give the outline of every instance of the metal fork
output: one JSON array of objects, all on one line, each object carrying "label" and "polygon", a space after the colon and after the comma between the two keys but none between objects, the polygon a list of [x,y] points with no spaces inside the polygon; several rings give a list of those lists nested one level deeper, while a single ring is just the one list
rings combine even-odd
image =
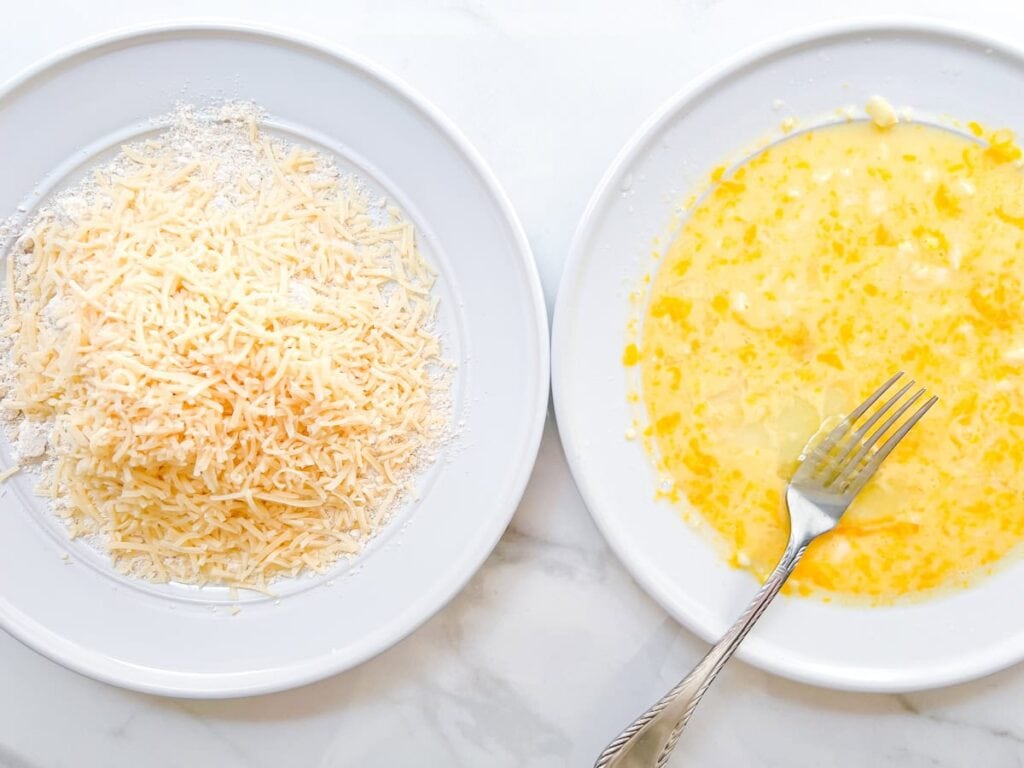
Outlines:
[{"label": "metal fork", "polygon": [[[790,520],[790,533],[786,548],[777,565],[746,610],[719,641],[684,679],[624,730],[598,757],[594,768],[663,768],[683,729],[703,695],[788,578],[812,541],[835,527],[846,510],[889,454],[938,399],[933,396],[897,427],[897,423],[925,393],[924,388],[904,399],[916,382],[911,381],[900,388],[859,425],[860,421],[877,402],[890,391],[903,374],[897,373],[879,388],[818,443],[808,446],[786,489],[786,499]],[[887,439],[876,447],[880,439],[887,435]]]}]

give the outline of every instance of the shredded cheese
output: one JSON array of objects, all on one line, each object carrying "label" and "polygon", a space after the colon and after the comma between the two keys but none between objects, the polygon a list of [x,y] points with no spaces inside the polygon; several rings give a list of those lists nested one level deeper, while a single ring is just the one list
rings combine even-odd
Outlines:
[{"label": "shredded cheese", "polygon": [[117,567],[141,577],[201,584],[210,582],[265,589],[274,577],[327,568],[341,555],[356,552],[399,500],[448,427],[442,403],[448,386],[434,324],[436,301],[430,294],[434,273],[418,253],[412,225],[393,210],[376,217],[357,187],[330,172],[316,153],[268,141],[251,119],[231,126],[263,176],[245,167],[227,178],[216,157],[182,157],[179,142],[156,140],[125,148],[114,172],[99,173],[86,204],[43,212],[30,226],[7,273],[8,344],[17,381],[2,403],[17,418],[52,421],[52,472],[43,478],[42,491],[63,502],[72,535],[101,534]]}]

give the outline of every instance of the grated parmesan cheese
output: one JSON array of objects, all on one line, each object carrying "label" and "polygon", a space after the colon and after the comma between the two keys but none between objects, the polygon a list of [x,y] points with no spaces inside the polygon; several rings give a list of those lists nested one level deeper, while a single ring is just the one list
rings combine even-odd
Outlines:
[{"label": "grated parmesan cheese", "polygon": [[123,147],[118,160],[34,218],[7,259],[4,338],[9,382],[2,404],[12,419],[15,442],[24,434],[21,460],[45,458],[40,488],[65,515],[72,536],[100,534],[117,567],[139,577],[196,584],[215,583],[264,589],[276,577],[326,569],[340,556],[356,553],[408,491],[414,474],[432,458],[449,425],[444,404],[450,387],[434,324],[433,272],[417,251],[413,226],[396,210],[374,211],[354,182],[343,178],[316,152],[272,141],[259,130],[255,111],[232,106],[211,120],[184,109],[172,130],[156,139]]}]

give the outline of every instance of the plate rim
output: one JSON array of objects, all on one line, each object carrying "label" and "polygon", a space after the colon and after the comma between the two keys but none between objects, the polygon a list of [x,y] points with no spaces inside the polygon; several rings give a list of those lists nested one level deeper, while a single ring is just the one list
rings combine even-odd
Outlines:
[{"label": "plate rim", "polygon": [[[686,613],[665,591],[661,574],[638,553],[616,539],[611,525],[592,488],[582,457],[585,452],[571,429],[564,429],[571,408],[564,395],[570,373],[564,361],[569,346],[567,324],[570,307],[569,285],[588,263],[585,245],[592,237],[598,213],[614,190],[619,177],[635,162],[654,135],[716,85],[770,59],[811,44],[858,35],[923,35],[970,43],[1020,61],[1024,68],[1024,47],[964,24],[914,15],[853,16],[806,25],[747,46],[687,81],[645,118],[614,157],[589,198],[574,233],[559,284],[552,319],[551,366],[553,408],[566,458],[576,486],[604,539],[639,587],[685,628],[708,643],[716,643],[725,628],[715,628]],[[793,661],[780,652],[741,643],[737,651],[738,658],[762,670],[794,681],[828,689],[869,693],[903,693],[940,688],[978,679],[1008,668],[1024,659],[1024,645],[1003,642],[984,653],[963,654],[963,662],[957,667],[928,667],[908,673],[904,670],[861,668],[860,673],[814,662]]]},{"label": "plate rim", "polygon": [[470,543],[461,568],[423,590],[391,624],[370,633],[347,654],[325,653],[289,666],[238,673],[198,672],[181,674],[146,667],[141,670],[111,659],[96,649],[84,648],[38,624],[32,617],[17,610],[11,611],[0,592],[0,628],[25,646],[69,670],[118,687],[163,696],[190,698],[231,698],[278,692],[313,683],[356,667],[401,642],[447,606],[458,595],[489,558],[517,511],[536,463],[548,410],[550,386],[550,320],[535,256],[515,208],[490,166],[450,117],[403,80],[375,62],[344,45],[275,25],[208,17],[200,17],[123,26],[67,44],[28,65],[0,84],[0,107],[35,80],[50,73],[60,76],[61,68],[109,49],[152,39],[201,36],[235,36],[291,48],[338,61],[381,85],[421,114],[427,122],[435,126],[467,162],[497,206],[523,270],[535,330],[533,342],[536,352],[531,400],[537,404],[528,424],[508,495],[502,503],[495,504],[491,520]]}]

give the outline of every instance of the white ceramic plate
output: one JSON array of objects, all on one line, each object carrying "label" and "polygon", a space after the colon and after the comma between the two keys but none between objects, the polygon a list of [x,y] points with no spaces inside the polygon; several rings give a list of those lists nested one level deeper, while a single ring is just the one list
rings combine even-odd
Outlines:
[{"label": "white ceramic plate", "polygon": [[[780,121],[793,115],[805,126],[836,120],[836,108],[864,104],[872,94],[882,94],[897,106],[910,105],[918,118],[943,123],[951,116],[1024,131],[1024,57],[1010,48],[956,29],[922,24],[866,24],[832,26],[797,35],[742,57],[685,89],[649,120],[618,157],[596,191],[580,224],[558,297],[553,344],[553,387],[559,426],[572,471],[597,524],[639,583],[681,622],[707,640],[716,639],[737,616],[757,588],[753,576],[727,567],[704,536],[686,525],[670,506],[652,501],[656,476],[641,446],[622,437],[632,415],[625,400],[626,380],[621,358],[629,307],[626,295],[649,265],[653,238],[667,234],[670,220],[685,196],[718,163],[741,159],[757,140],[780,135]],[[1024,587],[1024,563],[1016,562],[971,589],[916,604],[879,608],[855,608],[796,598],[779,598],[741,647],[740,656],[755,665],[798,680],[844,689],[898,691],[946,685],[992,672],[1024,658],[1024,612],[1017,607]]]},{"label": "white ceramic plate", "polygon": [[237,616],[227,590],[155,585],[124,579],[88,545],[69,541],[63,529],[31,493],[31,480],[20,478],[0,497],[0,626],[65,666],[111,683],[156,693],[189,696],[244,695],[292,687],[349,668],[395,643],[442,607],[465,583],[492,550],[515,510],[535,458],[546,409],[548,380],[547,320],[539,282],[525,236],[503,193],[476,153],[442,115],[371,65],[352,56],[276,34],[249,28],[178,27],[141,30],[98,41],[54,57],[8,85],[0,96],[0,146],[5,147],[4,173],[0,175],[0,218],[35,203],[128,140],[154,129],[151,121],[182,101],[200,103],[229,98],[253,100],[267,110],[271,130],[327,151],[403,208],[416,224],[427,257],[441,269],[439,318],[447,356],[459,363],[455,392],[459,438],[421,481],[421,499],[402,511],[354,564],[342,564],[330,575],[281,584],[279,600],[243,594]]}]

